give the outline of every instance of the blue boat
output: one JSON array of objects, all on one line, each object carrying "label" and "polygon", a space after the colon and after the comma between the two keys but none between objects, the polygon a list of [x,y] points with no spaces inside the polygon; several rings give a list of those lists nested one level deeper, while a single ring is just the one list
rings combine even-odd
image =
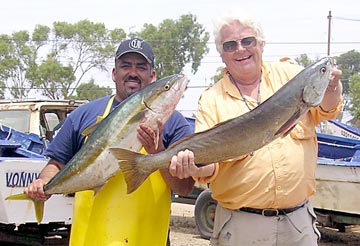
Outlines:
[{"label": "blue boat", "polygon": [[358,162],[360,161],[360,140],[342,137],[330,135],[329,134],[317,133],[318,145],[318,156],[320,159],[323,158],[337,160],[337,161]]},{"label": "blue boat", "polygon": [[318,221],[325,226],[336,228],[344,232],[347,225],[360,225],[360,130],[337,121],[333,120],[328,122],[335,127],[335,135],[331,134],[317,133],[318,143],[318,162],[316,173],[317,190],[315,195],[311,200],[316,212],[318,216]]}]

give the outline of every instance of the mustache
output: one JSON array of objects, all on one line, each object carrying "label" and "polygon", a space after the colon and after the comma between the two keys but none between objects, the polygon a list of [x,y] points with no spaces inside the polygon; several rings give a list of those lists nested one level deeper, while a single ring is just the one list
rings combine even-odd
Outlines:
[{"label": "mustache", "polygon": [[131,76],[127,76],[129,77],[126,77],[124,81],[127,82],[132,81],[130,82],[134,82],[134,81],[139,83],[140,85],[141,83],[141,81],[139,77],[135,76],[136,77]]}]

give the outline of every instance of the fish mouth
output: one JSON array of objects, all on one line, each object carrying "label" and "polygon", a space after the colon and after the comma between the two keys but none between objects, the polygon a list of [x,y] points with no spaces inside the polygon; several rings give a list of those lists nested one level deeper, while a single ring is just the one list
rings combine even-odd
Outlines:
[{"label": "fish mouth", "polygon": [[337,60],[336,59],[332,57],[328,57],[329,61],[331,65],[336,66],[337,64]]},{"label": "fish mouth", "polygon": [[335,58],[331,57],[329,57],[329,61],[328,62],[330,63],[331,67],[332,70],[337,67],[337,62]]},{"label": "fish mouth", "polygon": [[185,77],[183,78],[172,86],[171,89],[172,90],[176,92],[181,91],[179,90],[184,90],[186,87],[188,83],[187,82],[187,78]]}]

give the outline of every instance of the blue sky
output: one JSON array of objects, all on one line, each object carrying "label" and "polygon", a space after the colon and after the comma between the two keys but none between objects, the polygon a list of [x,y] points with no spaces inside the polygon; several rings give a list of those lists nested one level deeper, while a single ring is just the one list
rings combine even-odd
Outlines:
[{"label": "blue sky", "polygon": [[[71,0],[58,1],[54,0],[13,0],[2,2],[0,6],[0,33],[10,34],[15,31],[24,30],[32,31],[36,24],[52,26],[53,21],[64,21],[72,23],[85,19],[95,22],[102,22],[109,29],[122,28],[126,31],[140,31],[143,24],[148,23],[156,25],[168,18],[178,19],[181,15],[191,13],[197,16],[198,21],[212,34],[212,21],[219,11],[230,9],[244,9],[253,12],[258,18],[262,24],[266,37],[267,44],[264,53],[264,60],[277,60],[285,55],[293,58],[305,53],[314,58],[326,56],[327,52],[328,28],[328,13],[332,11],[330,50],[331,55],[339,55],[353,49],[360,50],[360,6],[357,0],[334,0],[330,1],[320,0],[307,0],[299,1],[279,0],[265,1],[259,0],[245,1],[223,0],[219,1],[209,0],[137,0],[103,0],[99,1]],[[211,78],[215,73],[217,67],[222,66],[221,59],[216,51],[211,37],[209,44],[210,51],[204,59],[198,72],[194,75],[184,71],[190,79],[189,87],[205,86],[211,82]],[[177,107],[187,115],[192,113],[197,108],[197,100],[203,88],[189,88]],[[93,75],[107,85],[112,86],[111,76],[102,73]]]}]

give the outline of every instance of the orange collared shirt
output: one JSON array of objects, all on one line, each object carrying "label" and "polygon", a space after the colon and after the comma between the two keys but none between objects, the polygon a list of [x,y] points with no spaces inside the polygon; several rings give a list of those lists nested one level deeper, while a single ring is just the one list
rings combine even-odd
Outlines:
[{"label": "orange collared shirt", "polygon": [[[235,160],[216,163],[214,176],[205,178],[197,178],[196,181],[209,183],[213,196],[221,206],[231,209],[237,209],[242,207],[265,208],[285,208],[292,207],[302,202],[315,193],[315,169],[317,161],[317,151],[318,151],[315,126],[323,120],[335,118],[342,106],[342,100],[340,100],[338,107],[330,112],[324,112],[319,107],[311,109],[305,116],[286,137],[277,139],[251,154]],[[196,123],[195,127],[197,132],[210,128],[216,124],[243,114],[249,110],[237,89],[232,83],[224,70],[224,78],[203,92],[199,100],[198,111],[196,117]],[[270,63],[263,63],[262,70],[262,78],[260,86],[260,94],[262,103],[272,95],[289,80],[301,71],[302,67],[283,62],[274,62]],[[250,97],[246,97],[250,107],[254,108],[257,104],[256,100]]]}]

